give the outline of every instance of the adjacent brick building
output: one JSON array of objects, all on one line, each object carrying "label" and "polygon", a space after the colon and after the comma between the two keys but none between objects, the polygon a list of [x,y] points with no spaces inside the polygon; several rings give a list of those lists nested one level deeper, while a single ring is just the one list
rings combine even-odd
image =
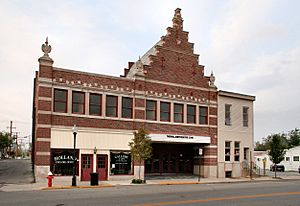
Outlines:
[{"label": "adjacent brick building", "polygon": [[[33,157],[35,174],[36,178],[45,176],[50,170],[57,175],[70,175],[72,171],[73,125],[77,125],[78,131],[76,146],[76,156],[78,160],[77,173],[81,180],[88,180],[90,171],[100,172],[99,178],[103,180],[124,179],[131,179],[137,174],[140,167],[132,162],[128,144],[133,137],[133,132],[140,128],[145,128],[153,142],[153,157],[143,163],[142,169],[146,175],[163,175],[198,174],[200,169],[201,175],[205,177],[218,177],[218,90],[214,84],[215,78],[213,74],[204,77],[204,66],[199,64],[199,55],[194,53],[193,44],[188,41],[188,32],[183,30],[183,20],[181,16],[180,9],[176,9],[172,20],[173,26],[167,28],[167,34],[160,39],[152,48],[137,61],[128,63],[128,68],[124,69],[124,74],[119,77],[103,75],[59,68],[53,66],[53,61],[49,56],[51,49],[47,39],[42,48],[44,55],[39,60],[39,69],[34,80],[33,125]],[[199,147],[204,153],[199,157]]]}]

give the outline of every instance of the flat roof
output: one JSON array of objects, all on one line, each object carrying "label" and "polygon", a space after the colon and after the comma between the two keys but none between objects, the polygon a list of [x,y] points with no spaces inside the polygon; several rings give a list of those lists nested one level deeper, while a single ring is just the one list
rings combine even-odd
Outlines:
[{"label": "flat roof", "polygon": [[218,92],[219,97],[220,96],[230,97],[237,98],[247,100],[255,101],[256,97],[255,96],[238,93],[226,91],[220,90]]}]

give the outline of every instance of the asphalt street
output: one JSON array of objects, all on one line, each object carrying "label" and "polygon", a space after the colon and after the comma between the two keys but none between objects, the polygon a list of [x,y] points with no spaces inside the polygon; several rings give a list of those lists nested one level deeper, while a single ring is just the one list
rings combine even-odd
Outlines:
[{"label": "asphalt street", "polygon": [[0,187],[4,184],[21,184],[32,183],[34,179],[33,180],[33,176],[31,164],[31,160],[29,159],[3,159],[5,160],[0,160]]},{"label": "asphalt street", "polygon": [[264,182],[240,183],[212,184],[184,185],[150,185],[128,186],[120,186],[108,188],[82,189],[77,189],[37,191],[24,192],[0,192],[0,205],[10,206],[13,205],[32,205],[55,206],[110,205],[142,205],[146,206],[155,205],[205,205],[216,206],[220,205],[245,206],[256,206],[260,205],[267,206],[300,206],[300,180],[292,180],[294,181]]}]

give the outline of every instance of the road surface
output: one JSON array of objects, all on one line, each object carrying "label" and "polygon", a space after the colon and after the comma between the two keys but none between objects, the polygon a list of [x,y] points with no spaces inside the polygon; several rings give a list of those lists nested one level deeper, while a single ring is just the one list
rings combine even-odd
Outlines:
[{"label": "road surface", "polygon": [[300,180],[292,180],[294,181],[264,182],[240,183],[214,184],[182,185],[147,185],[125,186],[120,186],[108,188],[82,189],[52,190],[47,191],[15,192],[0,192],[0,205],[11,206],[11,205],[54,206],[69,206],[110,205],[132,205],[136,206],[165,205],[190,205],[213,206],[280,206],[300,206]]}]

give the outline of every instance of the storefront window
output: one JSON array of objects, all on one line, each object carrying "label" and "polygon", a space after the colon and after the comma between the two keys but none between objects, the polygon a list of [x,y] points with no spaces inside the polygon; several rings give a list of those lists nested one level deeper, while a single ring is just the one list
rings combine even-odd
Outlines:
[{"label": "storefront window", "polygon": [[[73,150],[52,150],[52,158],[51,163],[52,161],[51,167],[52,165],[51,171],[54,173],[52,174],[58,175],[65,176],[74,174],[73,173],[73,160],[74,162],[73,154]],[[77,171],[78,165],[78,161],[76,164],[76,173],[78,176],[78,169]],[[76,156],[78,153],[76,150]],[[77,157],[76,158],[76,160],[79,158]]]},{"label": "storefront window", "polygon": [[110,155],[110,162],[111,174],[114,175],[127,175],[132,174],[132,167],[131,156],[129,153],[121,152],[111,152]]}]

